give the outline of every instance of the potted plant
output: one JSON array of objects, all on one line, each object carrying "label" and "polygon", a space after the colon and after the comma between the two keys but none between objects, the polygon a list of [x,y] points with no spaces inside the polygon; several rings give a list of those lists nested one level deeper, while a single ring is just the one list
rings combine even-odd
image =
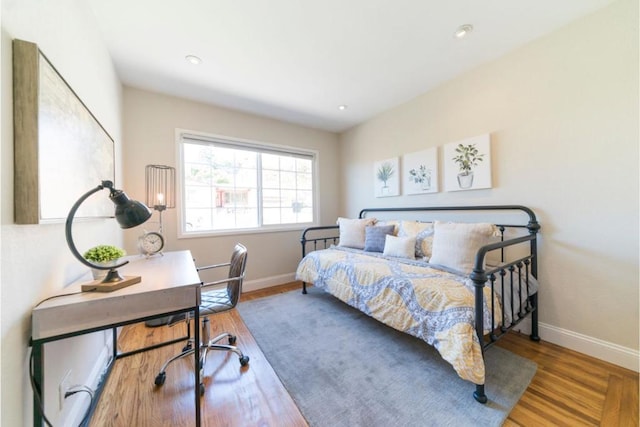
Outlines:
[{"label": "potted plant", "polygon": [[431,170],[424,165],[420,165],[418,169],[412,169],[409,171],[410,179],[412,179],[415,184],[420,184],[422,190],[426,190],[430,189],[431,183]]},{"label": "potted plant", "polygon": [[477,166],[479,162],[483,160],[484,154],[480,154],[474,143],[466,145],[462,144],[459,144],[454,151],[458,154],[451,159],[458,165],[460,173],[457,176],[459,187],[463,189],[471,188],[473,184],[473,167]]},{"label": "potted plant", "polygon": [[[110,245],[98,245],[86,251],[83,255],[84,258],[93,263],[108,266],[117,264],[118,259],[126,255],[126,253],[123,249]],[[104,277],[108,271],[106,270],[92,269],[94,279],[98,279]]]},{"label": "potted plant", "polygon": [[392,163],[385,162],[378,168],[377,173],[377,179],[383,183],[382,192],[383,194],[387,192],[388,188],[387,182],[395,172]]}]

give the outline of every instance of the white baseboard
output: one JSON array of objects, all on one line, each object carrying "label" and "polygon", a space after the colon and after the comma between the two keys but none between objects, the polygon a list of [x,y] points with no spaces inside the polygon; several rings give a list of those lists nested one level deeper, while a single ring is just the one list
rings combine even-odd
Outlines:
[{"label": "white baseboard", "polygon": [[[68,406],[63,413],[60,425],[65,426],[75,426],[79,425],[83,418],[90,403],[90,396],[86,393],[82,392],[70,397],[66,401]],[[95,390],[102,379],[106,368],[112,356],[112,343],[111,330],[105,331],[105,339],[104,346],[96,360],[89,376],[86,380],[85,384]],[[262,289],[295,281],[295,272],[281,275],[249,281],[243,282],[243,292],[247,292]]]},{"label": "white baseboard", "polygon": [[[544,340],[561,346],[605,361],[640,373],[640,352],[636,350],[628,348],[609,342],[541,322],[539,325],[539,336]],[[247,292],[291,282],[295,280],[295,273],[291,273],[250,281],[243,282],[243,291]],[[520,323],[516,329],[528,334],[530,333],[530,319],[527,318]]]},{"label": "white baseboard", "polygon": [[[66,399],[66,401],[71,405],[63,420],[61,425],[65,427],[74,427],[80,425],[84,416],[91,403],[89,394],[84,392],[80,392]],[[96,360],[89,376],[86,381],[85,385],[95,391],[99,383],[103,378],[107,365],[112,356],[110,346],[105,345]]]},{"label": "white baseboard", "polygon": [[[551,325],[543,323],[539,323],[539,336],[544,340],[561,346],[605,361],[640,373],[640,352],[612,343]],[[295,280],[295,273],[291,273],[271,277],[243,282],[243,291],[247,292],[291,282]],[[528,334],[530,333],[530,319],[527,318],[520,323],[516,329]]]},{"label": "white baseboard", "polygon": [[[561,346],[608,362],[640,373],[640,352],[619,345],[544,323],[539,323],[539,334],[541,339]],[[62,425],[67,426],[77,426],[84,415],[89,403],[89,397],[87,393],[80,393],[68,399],[71,404]],[[295,273],[286,274],[243,282],[243,291],[248,292],[295,281]],[[87,382],[94,391],[103,375],[112,353],[109,343],[105,341],[105,346],[96,361]],[[515,328],[526,334],[530,334],[530,319],[526,319]]]},{"label": "white baseboard", "polygon": [[291,282],[295,281],[295,272],[286,274],[248,281],[243,281],[243,292],[248,292],[266,288]]},{"label": "white baseboard", "polygon": [[[628,348],[609,342],[544,323],[539,323],[539,335],[542,340],[576,351],[637,372],[639,372],[640,364],[640,352],[636,350]],[[526,334],[530,334],[530,319],[527,319],[518,325],[517,329]]]}]

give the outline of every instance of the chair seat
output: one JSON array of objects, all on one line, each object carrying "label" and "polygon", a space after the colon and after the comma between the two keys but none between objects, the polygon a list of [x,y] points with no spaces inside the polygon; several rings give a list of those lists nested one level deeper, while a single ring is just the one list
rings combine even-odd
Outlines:
[{"label": "chair seat", "polygon": [[202,292],[201,294],[200,315],[205,316],[210,314],[223,312],[233,308],[233,304],[230,298],[226,286],[225,288]]}]

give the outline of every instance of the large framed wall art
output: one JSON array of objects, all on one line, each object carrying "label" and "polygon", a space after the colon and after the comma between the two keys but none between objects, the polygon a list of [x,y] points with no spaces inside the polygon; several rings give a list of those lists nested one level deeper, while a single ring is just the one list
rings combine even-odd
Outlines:
[{"label": "large framed wall art", "polygon": [[[98,121],[39,49],[36,44],[16,39],[13,43],[14,138],[14,186],[15,222],[19,224],[33,224],[63,221],[76,200],[88,190],[99,185],[104,180],[115,180],[114,154],[114,141]],[[78,213],[77,217],[108,217],[113,215],[113,207],[108,198],[97,197],[87,199]]]}]

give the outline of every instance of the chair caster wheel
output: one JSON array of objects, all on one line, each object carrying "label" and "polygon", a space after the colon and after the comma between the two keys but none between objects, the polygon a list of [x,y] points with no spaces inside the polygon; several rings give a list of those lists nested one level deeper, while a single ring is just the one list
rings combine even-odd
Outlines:
[{"label": "chair caster wheel", "polygon": [[205,387],[204,383],[200,383],[199,389],[200,393],[200,396],[203,396],[205,393]]},{"label": "chair caster wheel", "polygon": [[165,383],[166,377],[166,373],[164,372],[162,372],[158,374],[155,379],[155,385],[157,386],[161,386]]},{"label": "chair caster wheel", "polygon": [[229,345],[235,345],[236,341],[236,336],[230,335],[228,339],[228,341]]},{"label": "chair caster wheel", "polygon": [[250,359],[249,356],[245,355],[239,358],[239,359],[241,366],[245,366],[248,365]]}]

